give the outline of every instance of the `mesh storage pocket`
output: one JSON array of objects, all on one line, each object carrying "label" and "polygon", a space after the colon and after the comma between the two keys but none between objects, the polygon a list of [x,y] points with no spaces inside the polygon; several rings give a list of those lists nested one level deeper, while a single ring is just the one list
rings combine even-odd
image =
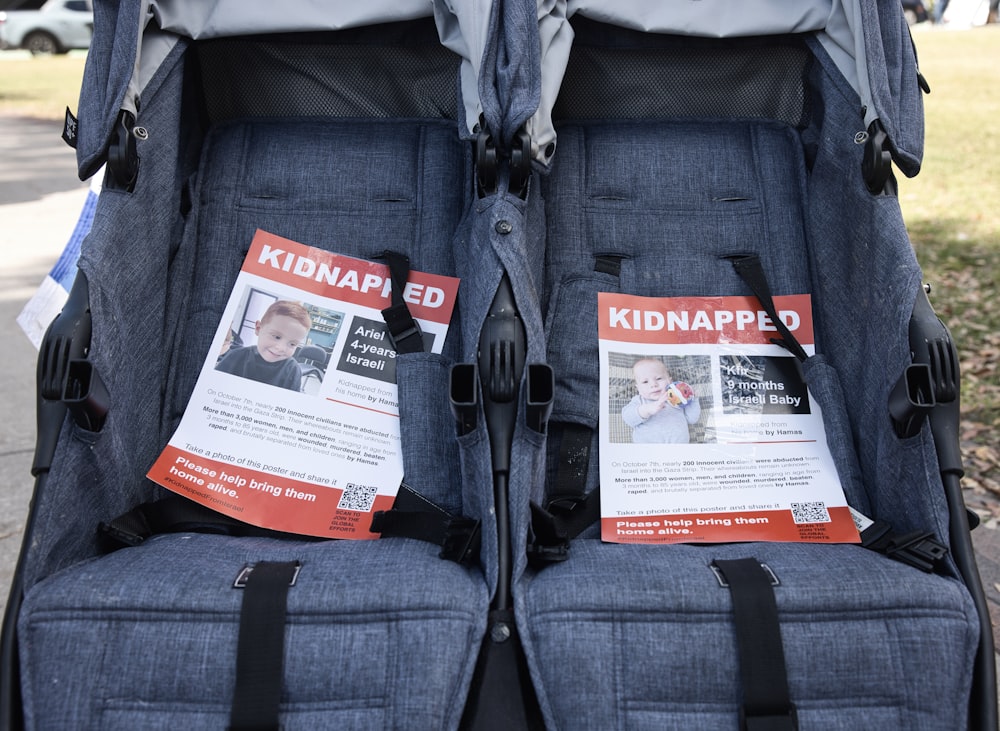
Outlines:
[{"label": "mesh storage pocket", "polygon": [[411,22],[291,36],[221,38],[202,42],[198,46],[207,110],[213,121],[242,117],[444,117],[454,119],[457,108],[457,77],[460,58],[440,44],[432,21],[423,19]]},{"label": "mesh storage pocket", "polygon": [[860,467],[854,446],[843,393],[837,372],[821,353],[808,358],[802,365],[803,374],[809,387],[809,393],[821,407],[826,437],[848,504],[867,515],[871,512],[871,506],[862,481]]},{"label": "mesh storage pocket", "polygon": [[598,399],[599,365],[597,332],[598,328],[597,296],[599,292],[617,292],[619,287],[617,278],[600,274],[591,276],[572,276],[561,282],[554,293],[546,327],[549,360],[555,372],[555,387],[553,421],[573,421],[593,428],[597,426],[599,407]]}]

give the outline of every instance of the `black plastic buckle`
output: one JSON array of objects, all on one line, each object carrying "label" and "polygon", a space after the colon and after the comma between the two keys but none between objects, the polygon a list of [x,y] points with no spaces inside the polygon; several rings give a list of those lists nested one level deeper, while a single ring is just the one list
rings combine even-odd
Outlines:
[{"label": "black plastic buckle", "polygon": [[915,531],[899,536],[893,534],[889,525],[883,521],[876,521],[861,533],[862,546],[880,553],[925,572],[931,574],[948,553],[948,548],[936,540],[930,532]]},{"label": "black plastic buckle", "polygon": [[445,530],[445,535],[439,557],[443,559],[454,561],[462,565],[469,566],[478,561],[481,544],[481,521],[463,517],[454,517],[448,524]]},{"label": "black plastic buckle", "polygon": [[557,545],[528,544],[526,552],[529,565],[533,568],[537,570],[551,564],[566,561],[569,556],[569,542]]},{"label": "black plastic buckle", "polygon": [[[729,582],[720,568],[714,562],[708,565],[719,584],[720,588],[724,588],[728,589],[730,587]],[[781,586],[781,581],[771,567],[765,563],[759,562],[761,568],[767,576],[769,582],[772,587],[776,587]]]},{"label": "black plastic buckle", "polygon": [[114,542],[114,549],[121,547],[135,547],[140,545],[149,537],[150,533],[148,529],[144,532],[112,522],[113,523],[100,522],[98,525],[98,531],[100,535]]},{"label": "black plastic buckle", "polygon": [[532,568],[539,570],[550,564],[567,560],[571,543],[569,537],[564,529],[560,518],[556,517],[555,513],[568,514],[581,500],[568,499],[556,505],[549,503],[547,509],[530,502],[531,516],[532,538],[526,547],[527,561]]},{"label": "black plastic buckle", "polygon": [[571,495],[552,496],[546,503],[546,508],[553,516],[557,516],[564,519],[568,518],[577,508],[583,504],[585,500],[584,496],[575,494]]},{"label": "black plastic buckle", "polygon": [[[238,573],[233,583],[233,588],[242,589],[246,588],[247,583],[257,563],[247,563]],[[292,562],[292,572],[289,581],[289,586],[295,586],[301,570],[302,564],[298,561]]]},{"label": "black plastic buckle", "polygon": [[764,714],[747,714],[745,709],[741,706],[739,717],[739,728],[743,731],[794,731],[798,729],[797,713],[795,705],[790,705],[786,711]]},{"label": "black plastic buckle", "polygon": [[418,323],[412,316],[405,302],[385,308],[381,313],[386,323],[386,330],[389,341],[398,354],[423,351],[423,335]]},{"label": "black plastic buckle", "polygon": [[936,565],[945,558],[949,549],[935,540],[932,533],[915,531],[892,539],[886,549],[886,555],[928,573],[933,572]]}]

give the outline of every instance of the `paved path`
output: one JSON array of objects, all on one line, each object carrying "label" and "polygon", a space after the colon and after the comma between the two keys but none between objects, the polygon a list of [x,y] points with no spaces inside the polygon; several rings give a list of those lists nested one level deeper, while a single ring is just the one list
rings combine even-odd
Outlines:
[{"label": "paved path", "polygon": [[13,568],[18,554],[33,483],[30,472],[35,436],[35,374],[36,350],[14,320],[57,259],[72,232],[89,188],[76,177],[75,152],[60,139],[61,125],[55,122],[0,117],[0,344],[0,455],[0,600],[5,606]]}]

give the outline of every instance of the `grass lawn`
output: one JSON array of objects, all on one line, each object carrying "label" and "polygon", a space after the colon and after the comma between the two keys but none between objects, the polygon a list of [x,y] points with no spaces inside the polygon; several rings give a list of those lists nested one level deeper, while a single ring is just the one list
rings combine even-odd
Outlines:
[{"label": "grass lawn", "polygon": [[62,120],[67,106],[75,112],[78,104],[79,92],[85,61],[85,53],[75,52],[65,55],[32,58],[23,52],[0,51],[0,114]]},{"label": "grass lawn", "polygon": [[996,26],[954,31],[920,27],[914,34],[921,70],[932,90],[925,98],[925,154],[922,172],[912,180],[900,179],[900,200],[911,238],[932,289],[931,302],[952,331],[962,358],[963,396],[963,434],[968,482],[1000,493],[1000,440],[996,437],[1000,422],[1000,305],[1000,75],[1000,29]]}]

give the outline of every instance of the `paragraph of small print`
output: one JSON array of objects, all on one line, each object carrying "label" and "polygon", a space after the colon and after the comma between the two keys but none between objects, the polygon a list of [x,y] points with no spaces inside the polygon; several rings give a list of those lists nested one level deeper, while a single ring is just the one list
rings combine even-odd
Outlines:
[{"label": "paragraph of small print", "polygon": [[799,524],[822,523],[831,522],[831,518],[824,502],[818,501],[812,502],[790,503],[790,507],[794,523]]},{"label": "paragraph of small print", "polygon": [[373,505],[377,493],[376,486],[348,483],[345,488],[338,503],[338,509],[365,512],[369,512]]}]

